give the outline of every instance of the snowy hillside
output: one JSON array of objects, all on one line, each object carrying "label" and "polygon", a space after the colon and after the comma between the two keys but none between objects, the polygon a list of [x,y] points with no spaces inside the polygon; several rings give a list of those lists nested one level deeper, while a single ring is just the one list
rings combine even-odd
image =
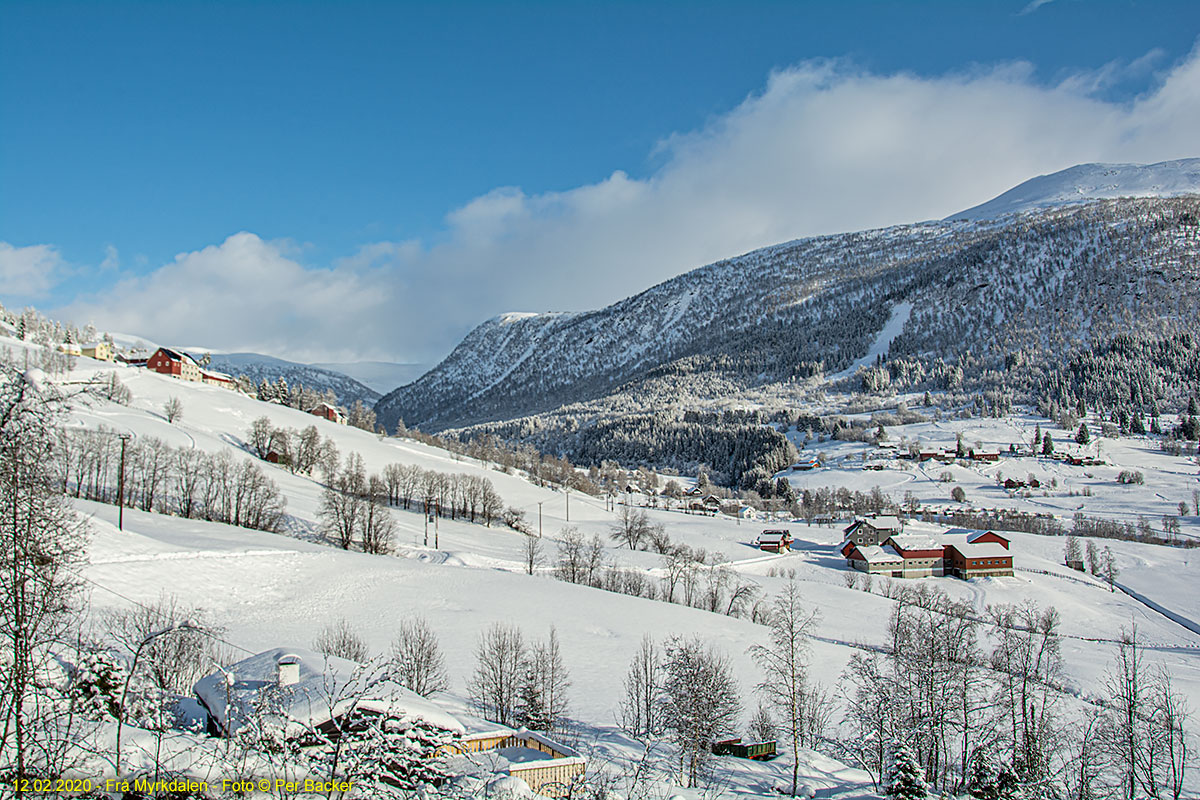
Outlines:
[{"label": "snowy hillside", "polygon": [[982,204],[949,216],[946,220],[975,220],[994,219],[1005,215],[1094,200],[1128,197],[1170,197],[1200,193],[1200,157],[1149,164],[1082,164],[1054,173],[1033,178]]},{"label": "snowy hillside", "polygon": [[211,357],[211,367],[235,376],[246,375],[255,385],[264,380],[274,383],[282,378],[291,386],[300,384],[320,394],[329,389],[337,398],[339,404],[348,407],[359,401],[369,406],[378,399],[379,393],[346,374],[331,369],[287,361],[272,356],[254,353],[214,353]]},{"label": "snowy hillside", "polygon": [[[695,635],[727,656],[743,703],[737,730],[745,731],[763,674],[749,650],[767,639],[759,613],[794,577],[806,608],[821,614],[813,633],[809,679],[837,704],[818,752],[802,751],[800,777],[824,799],[875,798],[870,775],[837,759],[850,753],[856,736],[843,717],[851,659],[885,651],[900,586],[942,590],[971,614],[986,620],[989,606],[1030,603],[1057,610],[1064,670],[1047,689],[1064,736],[1096,703],[1117,650],[1114,638],[1122,627],[1137,625],[1149,664],[1162,664],[1193,708],[1200,702],[1200,606],[1193,588],[1200,574],[1198,551],[1111,540],[1122,583],[1142,597],[1111,590],[1099,579],[1062,566],[1062,538],[1012,533],[1016,577],[963,581],[947,578],[901,581],[880,577],[864,583],[836,552],[842,527],[686,514],[657,507],[645,510],[681,552],[706,554],[679,578],[678,592],[695,600],[666,602],[661,594],[628,589],[639,575],[656,586],[669,581],[671,558],[610,540],[622,506],[609,510],[603,499],[541,486],[497,466],[406,439],[381,437],[218,388],[83,358],[61,381],[65,387],[114,373],[132,393],[128,405],[93,398],[73,406],[70,427],[132,434],[135,453],[159,440],[173,448],[259,466],[287,500],[281,534],[127,508],[119,533],[114,506],[78,500],[75,507],[91,521],[87,565],[79,570],[90,594],[90,620],[100,632],[108,613],[156,604],[167,596],[222,629],[229,660],[276,647],[309,648],[321,629],[342,620],[363,639],[371,655],[386,653],[402,618],[416,613],[430,622],[446,655],[450,687],[434,696],[446,709],[466,709],[480,634],[494,623],[515,624],[531,639],[542,639],[555,627],[570,680],[570,741],[588,756],[590,775],[625,774],[639,761],[657,796],[708,797],[707,789],[680,789],[670,776],[676,764],[671,746],[659,740],[650,751],[617,727],[625,673],[644,636]],[[527,537],[507,528],[441,518],[427,542],[424,514],[396,506],[387,510],[399,526],[391,556],[341,549],[321,532],[319,513],[325,486],[316,478],[258,460],[248,451],[251,423],[264,415],[277,428],[315,426],[345,456],[357,452],[372,475],[396,464],[489,478],[506,503],[546,532],[530,575]],[[1108,500],[1078,493],[1086,486],[1116,486],[1109,469],[1072,471],[1027,457],[997,466],[1008,474],[1055,476],[1056,496],[1007,497],[1004,502],[1068,514],[1077,506],[1094,514],[1107,504],[1154,515],[1195,483],[1195,463],[1154,451],[1144,439],[1106,446],[1106,454],[1146,473],[1146,488],[1121,486]],[[794,479],[829,484],[835,471],[846,488],[907,488],[926,503],[947,502],[947,484],[927,470],[864,471],[853,466],[855,443],[828,442],[825,468]],[[127,726],[127,769],[151,771],[166,756],[182,774],[194,774],[220,753],[220,742],[178,728],[161,741],[132,721]],[[770,798],[791,773],[791,756],[762,764],[726,757],[715,759],[715,780],[735,797]],[[1027,436],[1030,420],[947,420],[909,431],[927,441],[952,441],[958,433],[991,446]],[[604,576],[593,585],[568,582],[555,567],[564,556],[569,524],[596,542]],[[955,481],[981,502],[1001,502],[993,466],[973,470],[954,465]],[[765,554],[752,544],[760,529],[784,525],[797,537],[792,553]],[[172,398],[180,400],[182,416],[169,423],[161,411]],[[981,623],[980,646],[992,647],[997,632]],[[912,521],[909,533],[937,533],[937,525]],[[734,605],[733,590],[748,591],[745,606]],[[4,340],[20,353],[28,344]],[[98,760],[84,768],[102,774]]]}]

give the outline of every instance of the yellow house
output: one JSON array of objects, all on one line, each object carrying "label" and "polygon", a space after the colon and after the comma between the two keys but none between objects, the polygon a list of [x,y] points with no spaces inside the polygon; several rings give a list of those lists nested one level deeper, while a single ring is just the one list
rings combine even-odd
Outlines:
[{"label": "yellow house", "polygon": [[113,349],[111,344],[106,341],[98,341],[85,344],[81,346],[81,355],[103,361],[113,361]]},{"label": "yellow house", "polygon": [[56,348],[61,352],[69,356],[78,356],[82,355],[82,351],[79,345],[74,343],[59,343]]}]

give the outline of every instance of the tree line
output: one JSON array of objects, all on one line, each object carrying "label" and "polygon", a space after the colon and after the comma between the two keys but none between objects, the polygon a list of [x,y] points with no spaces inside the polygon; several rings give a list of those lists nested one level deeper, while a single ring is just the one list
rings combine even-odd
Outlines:
[{"label": "tree line", "polygon": [[[228,448],[213,454],[190,447],[173,447],[157,437],[123,437],[117,432],[103,426],[95,430],[58,428],[56,448],[58,487],[66,495],[107,503],[117,503],[123,485],[125,504],[144,510],[274,532],[279,530],[287,504],[277,485],[251,460],[236,458]],[[120,474],[124,447],[124,475]]]}]

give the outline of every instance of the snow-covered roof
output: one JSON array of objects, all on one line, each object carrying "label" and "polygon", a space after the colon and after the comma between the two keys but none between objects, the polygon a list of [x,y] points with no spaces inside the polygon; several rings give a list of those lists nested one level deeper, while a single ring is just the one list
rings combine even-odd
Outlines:
[{"label": "snow-covered roof", "polygon": [[863,560],[869,563],[900,563],[904,560],[893,551],[878,545],[858,545],[857,550],[861,555]]},{"label": "snow-covered roof", "polygon": [[914,533],[907,534],[896,534],[890,537],[889,541],[899,548],[905,550],[940,550],[943,546],[938,536],[930,534]]},{"label": "snow-covered roof", "polygon": [[948,544],[965,558],[996,558],[1009,557],[1013,554],[1001,544],[993,542],[963,543],[953,542]]},{"label": "snow-covered roof", "polygon": [[777,542],[781,542],[792,538],[789,532],[785,531],[771,530],[763,530],[759,536],[759,542],[766,542],[770,543]]},{"label": "snow-covered roof", "polygon": [[847,527],[844,532],[848,533],[859,525],[868,525],[878,530],[898,530],[902,527],[899,518],[894,515],[882,515],[873,517],[856,517],[850,526]]},{"label": "snow-covered roof", "polygon": [[[229,735],[246,723],[256,710],[262,710],[266,720],[282,728],[285,736],[294,737],[353,710],[392,714],[460,733],[464,730],[458,720],[428,700],[389,680],[370,681],[366,670],[358,663],[301,649],[276,648],[259,653],[203,678],[195,684],[194,691],[221,728]],[[289,657],[298,663],[297,681],[283,687],[279,685],[277,671],[280,660]]]},{"label": "snow-covered roof", "polygon": [[986,530],[959,528],[955,528],[945,531],[942,535],[943,544],[969,543],[973,543],[981,537],[990,533],[1005,538],[991,531]]}]

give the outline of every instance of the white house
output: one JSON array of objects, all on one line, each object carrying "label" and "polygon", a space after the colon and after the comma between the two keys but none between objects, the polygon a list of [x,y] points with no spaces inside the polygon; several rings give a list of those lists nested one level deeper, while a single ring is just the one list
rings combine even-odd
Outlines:
[{"label": "white house", "polygon": [[351,712],[386,714],[424,723],[460,734],[465,730],[453,716],[419,695],[389,680],[369,680],[359,663],[302,649],[275,648],[249,657],[203,678],[194,685],[194,692],[207,712],[209,733],[229,737],[258,714],[264,725],[278,729],[286,739],[305,740],[316,732],[327,734],[336,731],[338,719]]}]

